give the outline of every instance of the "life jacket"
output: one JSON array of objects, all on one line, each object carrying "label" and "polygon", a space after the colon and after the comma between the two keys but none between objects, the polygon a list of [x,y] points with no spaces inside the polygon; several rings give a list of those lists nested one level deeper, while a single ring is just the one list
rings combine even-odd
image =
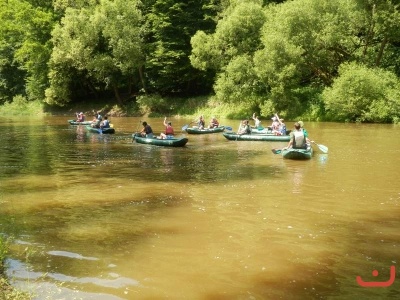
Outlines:
[{"label": "life jacket", "polygon": [[286,135],[286,127],[283,123],[280,127],[280,131],[282,135]]},{"label": "life jacket", "polygon": [[293,132],[293,148],[300,149],[305,149],[306,147],[306,138],[304,134],[303,130],[297,131],[297,130]]},{"label": "life jacket", "polygon": [[174,131],[172,127],[171,126],[167,126],[165,132],[166,135],[174,135]]},{"label": "life jacket", "polygon": [[109,121],[108,120],[104,120],[102,124],[102,127],[105,128],[109,128],[110,126]]}]

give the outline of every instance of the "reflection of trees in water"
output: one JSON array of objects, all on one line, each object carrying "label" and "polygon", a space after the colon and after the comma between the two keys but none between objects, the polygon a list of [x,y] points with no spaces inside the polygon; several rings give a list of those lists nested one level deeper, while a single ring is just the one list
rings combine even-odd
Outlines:
[{"label": "reflection of trees in water", "polygon": [[77,126],[76,129],[76,141],[80,142],[84,142],[85,140],[86,132],[86,128],[85,130],[84,126]]},{"label": "reflection of trees in water", "polygon": [[160,152],[160,159],[163,165],[163,171],[166,173],[171,173],[174,167],[174,161],[173,152],[172,154],[173,149],[162,149]]}]

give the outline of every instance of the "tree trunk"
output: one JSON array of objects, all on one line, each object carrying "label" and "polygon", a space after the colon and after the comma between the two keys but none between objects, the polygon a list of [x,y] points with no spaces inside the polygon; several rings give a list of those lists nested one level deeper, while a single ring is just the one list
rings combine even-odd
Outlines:
[{"label": "tree trunk", "polygon": [[143,74],[143,66],[141,66],[138,68],[139,72],[140,80],[142,84],[142,88],[145,93],[146,93],[146,88],[144,79]]},{"label": "tree trunk", "polygon": [[369,42],[373,40],[374,32],[374,23],[375,7],[375,3],[372,7],[371,16],[371,23],[367,33],[365,37],[365,43],[363,51],[363,57],[365,57],[367,53],[368,48],[370,44],[371,43]]},{"label": "tree trunk", "polygon": [[116,84],[114,82],[113,84],[113,88],[115,96],[119,105],[122,105],[123,103],[123,102],[119,93],[119,90]]},{"label": "tree trunk", "polygon": [[380,66],[383,55],[384,49],[388,43],[388,39],[387,36],[385,36],[381,43],[381,45],[375,62],[375,66]]},{"label": "tree trunk", "polygon": [[99,99],[98,94],[96,90],[96,89],[92,83],[90,79],[88,79],[87,82],[88,82],[88,86],[92,93],[93,93],[96,100]]}]

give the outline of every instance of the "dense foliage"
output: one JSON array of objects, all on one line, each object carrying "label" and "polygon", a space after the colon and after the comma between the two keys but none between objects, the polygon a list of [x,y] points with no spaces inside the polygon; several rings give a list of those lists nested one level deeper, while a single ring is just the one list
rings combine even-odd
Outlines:
[{"label": "dense foliage", "polygon": [[[37,100],[59,106],[95,99],[113,98],[122,106],[138,99],[159,99],[159,111],[176,106],[165,101],[165,97],[175,97],[181,106],[183,96],[189,99],[201,95],[209,95],[210,103],[236,106],[238,112],[258,111],[265,116],[276,112],[288,118],[301,116],[308,119],[368,122],[398,122],[400,118],[400,97],[398,92],[400,67],[400,0],[299,0],[286,1],[250,0],[82,0],[76,1],[54,0],[0,0],[0,104],[24,99],[28,101]],[[160,95],[150,98],[142,98],[146,95]],[[157,103],[152,103],[151,107],[157,107]]]}]

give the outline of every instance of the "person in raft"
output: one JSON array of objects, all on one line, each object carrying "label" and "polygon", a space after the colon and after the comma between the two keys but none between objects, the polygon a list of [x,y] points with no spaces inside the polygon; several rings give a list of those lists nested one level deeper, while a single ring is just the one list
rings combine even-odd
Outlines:
[{"label": "person in raft", "polygon": [[153,132],[152,127],[151,129],[150,124],[149,126],[145,120],[142,124],[143,127],[140,133],[141,136],[144,137],[149,138],[153,138]]},{"label": "person in raft", "polygon": [[167,117],[165,117],[164,120],[165,132],[161,133],[159,137],[157,138],[164,139],[172,139],[174,136],[174,130],[170,121],[167,122]]},{"label": "person in raft", "polygon": [[103,120],[102,122],[101,120],[100,127],[101,129],[106,128],[110,128],[110,123],[107,116],[105,116]]},{"label": "person in raft", "polygon": [[213,116],[210,122],[209,127],[210,129],[214,128],[219,127],[219,123],[217,119],[214,117]]},{"label": "person in raft", "polygon": [[80,111],[79,115],[77,112],[76,117],[77,117],[76,122],[83,122],[85,121],[85,117],[82,111],[81,113]]},{"label": "person in raft", "polygon": [[92,121],[91,126],[91,127],[96,128],[100,128],[101,119],[98,118],[98,115],[95,115]]},{"label": "person in raft", "polygon": [[251,134],[251,126],[249,125],[249,121],[247,120],[243,120],[240,125],[237,133],[239,135],[247,134]]},{"label": "person in raft", "polygon": [[199,118],[198,122],[197,123],[198,129],[202,129],[201,130],[205,128],[205,121],[203,116],[202,114]]},{"label": "person in raft", "polygon": [[308,137],[306,137],[303,130],[298,122],[297,121],[294,125],[294,129],[290,134],[290,140],[288,144],[284,149],[292,148],[295,149],[308,149],[310,146],[310,141]]},{"label": "person in raft", "polygon": [[255,123],[254,128],[258,128],[257,129],[261,127],[261,122],[256,114],[257,113],[253,113],[252,119],[253,119]]}]

